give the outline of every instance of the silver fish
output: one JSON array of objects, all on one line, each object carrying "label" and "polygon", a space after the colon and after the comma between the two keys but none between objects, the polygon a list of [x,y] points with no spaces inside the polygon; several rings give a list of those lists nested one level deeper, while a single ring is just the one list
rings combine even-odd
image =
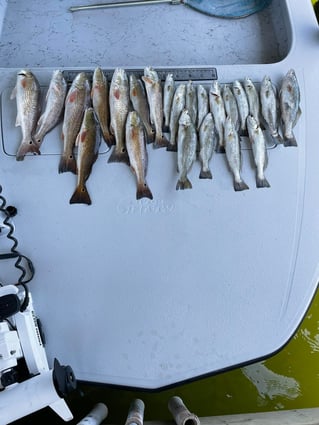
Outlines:
[{"label": "silver fish", "polygon": [[186,102],[185,107],[188,111],[192,121],[195,126],[197,123],[198,104],[197,103],[197,92],[196,88],[191,80],[187,83],[186,88]]},{"label": "silver fish", "polygon": [[223,87],[223,98],[226,115],[229,115],[231,118],[235,127],[235,130],[238,131],[240,126],[239,118],[239,114],[236,100],[229,84],[225,84]]},{"label": "silver fish", "polygon": [[214,118],[215,126],[218,136],[218,142],[216,147],[216,151],[220,153],[225,152],[224,139],[224,125],[226,117],[225,109],[220,86],[217,80],[214,80],[210,88],[209,95],[210,110],[212,113]]},{"label": "silver fish", "polygon": [[265,179],[264,171],[267,166],[268,160],[265,138],[259,124],[253,116],[248,116],[247,121],[247,126],[248,130],[249,138],[252,148],[254,160],[256,167],[256,184],[257,188],[270,187],[270,185],[266,178]]},{"label": "silver fish", "polygon": [[87,76],[84,72],[80,72],[74,79],[66,97],[62,131],[63,150],[59,165],[59,173],[68,172],[76,173],[76,160],[73,152],[76,138],[79,132],[82,122],[85,109],[90,105],[90,85]]},{"label": "silver fish", "polygon": [[59,70],[55,70],[52,75],[48,90],[46,96],[46,102],[44,111],[38,121],[36,131],[34,135],[34,140],[37,144],[39,148],[40,147],[46,134],[54,128],[58,123],[61,117],[67,92],[67,83],[64,77],[62,72]]},{"label": "silver fish", "polygon": [[250,115],[254,116],[257,122],[259,123],[260,121],[260,104],[259,95],[257,90],[254,84],[250,78],[246,77],[244,81],[244,85],[248,101],[249,107],[249,111]]},{"label": "silver fish", "polygon": [[138,113],[144,125],[147,136],[147,143],[153,143],[155,134],[150,122],[150,113],[146,95],[144,87],[142,81],[135,76],[134,74],[130,74],[129,79],[130,95],[130,99],[132,103],[133,107]]},{"label": "silver fish", "polygon": [[179,177],[176,187],[176,190],[191,189],[192,185],[187,175],[191,168],[196,158],[197,140],[197,133],[188,111],[185,109],[182,113],[179,120],[178,139],[177,163],[178,167]]},{"label": "silver fish", "polygon": [[297,146],[297,142],[293,133],[293,128],[298,120],[301,114],[300,103],[300,90],[295,71],[291,68],[283,79],[279,95],[281,116],[283,125],[284,146]]},{"label": "silver fish", "polygon": [[101,68],[97,67],[94,71],[93,75],[92,88],[91,93],[92,103],[96,117],[99,123],[103,138],[107,145],[107,146],[111,147],[115,142],[113,135],[110,132],[109,126],[110,120],[109,95],[109,88],[107,79],[104,74]]},{"label": "silver fish", "polygon": [[225,141],[225,149],[227,161],[230,169],[233,175],[233,185],[235,191],[240,191],[250,189],[247,185],[243,180],[241,176],[241,151],[239,138],[238,134],[235,129],[231,119],[228,115],[225,121],[224,133]]},{"label": "silver fish", "polygon": [[163,101],[161,81],[158,76],[157,72],[151,67],[144,67],[144,76],[142,76],[146,89],[147,96],[150,109],[150,116],[151,122],[155,128],[155,136],[154,147],[156,148],[167,147],[168,142],[163,133],[162,127],[163,125]]},{"label": "silver fish", "polygon": [[239,80],[235,80],[233,83],[233,92],[237,103],[240,120],[240,129],[242,133],[246,133],[245,132],[247,128],[246,125],[246,121],[247,117],[249,114],[249,108],[247,96],[245,91],[242,85]]},{"label": "silver fish", "polygon": [[122,162],[129,165],[129,159],[125,142],[125,126],[127,117],[129,110],[129,81],[125,70],[121,68],[116,68],[113,74],[111,82],[109,94],[110,110],[111,123],[110,126],[111,133],[114,134],[116,143],[110,156],[107,162]]},{"label": "silver fish", "polygon": [[164,86],[163,101],[164,123],[164,131],[167,132],[169,131],[170,116],[172,103],[175,90],[175,83],[174,78],[172,73],[168,73],[165,80]]},{"label": "silver fish", "polygon": [[200,146],[199,157],[201,164],[201,169],[200,173],[199,178],[204,179],[212,179],[212,174],[209,165],[211,159],[215,148],[216,138],[215,128],[214,121],[212,114],[208,113],[204,119],[200,127],[199,132],[199,144]]},{"label": "silver fish", "polygon": [[16,85],[12,92],[10,99],[16,98],[17,109],[16,126],[21,126],[22,139],[15,158],[19,161],[23,160],[26,153],[40,154],[39,148],[34,141],[32,137],[36,126],[40,111],[40,85],[35,75],[30,70],[20,70],[17,75]]},{"label": "silver fish", "polygon": [[93,108],[91,106],[85,110],[83,119],[80,130],[75,143],[78,148],[77,159],[77,186],[69,202],[72,204],[77,203],[91,205],[91,199],[86,186],[86,182],[92,170],[92,167],[98,156],[98,150],[99,144],[97,143],[96,130],[96,122]]},{"label": "silver fish", "polygon": [[146,178],[148,159],[143,125],[141,119],[136,111],[131,111],[128,115],[126,123],[126,144],[132,170],[136,177],[137,183],[136,199],[146,198],[153,199],[152,193],[146,182]]},{"label": "silver fish", "polygon": [[199,130],[203,120],[205,118],[209,111],[209,107],[208,94],[206,89],[203,85],[199,84],[197,87],[197,103],[198,107],[197,120],[196,127],[197,125],[197,130]]},{"label": "silver fish", "polygon": [[179,124],[179,119],[183,110],[185,106],[186,98],[186,84],[179,84],[175,91],[172,103],[169,128],[170,130],[170,140],[167,149],[169,151],[177,151],[177,136]]},{"label": "silver fish", "polygon": [[264,76],[261,84],[260,91],[261,112],[264,119],[271,135],[275,139],[278,144],[283,142],[279,133],[278,132],[278,105],[276,93],[275,89],[269,76]]}]

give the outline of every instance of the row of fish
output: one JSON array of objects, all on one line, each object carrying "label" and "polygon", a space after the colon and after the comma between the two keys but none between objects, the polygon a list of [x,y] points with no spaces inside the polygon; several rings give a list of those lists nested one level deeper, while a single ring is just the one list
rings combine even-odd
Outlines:
[{"label": "row of fish", "polygon": [[[92,88],[86,73],[79,73],[74,79],[69,90],[61,71],[54,71],[47,91],[45,107],[40,117],[40,86],[34,74],[27,70],[20,71],[11,98],[16,97],[17,105],[17,125],[21,126],[22,140],[16,155],[17,160],[22,160],[28,151],[39,155],[41,145],[46,134],[58,124],[64,108],[62,131],[63,149],[59,166],[59,173],[70,171],[78,174],[78,183],[70,203],[91,203],[85,184],[98,154],[97,120],[104,139],[109,147],[115,145],[107,162],[123,162],[131,166],[137,180],[137,199],[144,197],[152,198],[152,194],[146,182],[147,160],[146,142],[153,143],[155,148],[165,147],[169,150],[178,151],[177,158],[179,177],[176,189],[183,189],[192,187],[187,174],[198,155],[201,162],[201,178],[212,178],[209,163],[214,151],[225,151],[228,163],[234,177],[234,190],[243,190],[249,188],[240,177],[241,162],[240,135],[248,130],[257,171],[256,176],[257,187],[270,187],[263,173],[267,163],[266,143],[261,126],[265,126],[278,144],[283,141],[286,146],[297,145],[292,130],[300,114],[300,96],[298,83],[294,71],[290,70],[284,78],[278,95],[269,77],[265,77],[260,86],[260,94],[250,79],[246,78],[243,85],[237,80],[231,85],[226,83],[222,88],[217,80],[212,82],[209,92],[201,85],[194,86],[191,80],[186,84],[179,84],[176,88],[172,73],[168,74],[163,87],[156,71],[151,67],[146,67],[140,80],[133,73],[128,77],[124,69],[118,68],[114,71],[110,86],[101,69],[96,67],[93,75]],[[74,146],[78,146],[78,155],[74,155]],[[279,128],[280,120],[282,124],[282,139]],[[165,136],[169,132],[169,141]]]}]

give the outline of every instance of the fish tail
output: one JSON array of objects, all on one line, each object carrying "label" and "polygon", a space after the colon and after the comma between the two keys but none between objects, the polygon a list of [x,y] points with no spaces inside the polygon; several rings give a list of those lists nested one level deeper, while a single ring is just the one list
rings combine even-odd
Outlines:
[{"label": "fish tail", "polygon": [[248,190],[249,188],[247,184],[242,180],[239,182],[234,181],[234,189],[235,191],[239,191]]},{"label": "fish tail", "polygon": [[115,145],[115,139],[113,135],[107,132],[102,132],[103,136],[103,138],[108,147],[110,147],[114,145]]},{"label": "fish tail", "polygon": [[177,152],[177,144],[175,143],[171,144],[173,143],[168,142],[167,149],[167,151],[176,152]]},{"label": "fish tail", "polygon": [[29,141],[22,141],[16,154],[16,160],[18,161],[22,161],[27,153],[32,153],[36,155],[40,155],[40,152],[39,147],[34,144],[33,140],[30,139]]},{"label": "fish tail", "polygon": [[225,147],[223,145],[217,144],[216,149],[216,153],[225,153]]},{"label": "fish tail", "polygon": [[67,154],[63,153],[60,159],[59,167],[58,171],[60,172],[58,173],[71,172],[75,174],[77,173],[77,170],[76,161],[73,154]]},{"label": "fish tail", "polygon": [[85,204],[89,205],[91,204],[91,200],[89,194],[85,185],[81,185],[77,186],[69,202],[71,204],[77,203],[78,204]]},{"label": "fish tail", "polygon": [[279,144],[283,144],[284,142],[284,141],[280,134],[277,131],[277,133],[272,135],[273,139],[275,139],[276,143]]},{"label": "fish tail", "polygon": [[296,147],[298,146],[294,135],[293,133],[291,137],[284,137],[284,146],[287,147]]},{"label": "fish tail", "polygon": [[191,189],[192,187],[190,180],[186,177],[184,178],[179,179],[176,185],[176,190],[178,190]]},{"label": "fish tail", "polygon": [[109,163],[116,162],[120,162],[130,165],[129,157],[126,149],[124,148],[120,150],[116,149],[116,147],[115,147],[112,152],[108,160]]},{"label": "fish tail", "polygon": [[148,198],[152,200],[153,198],[152,192],[151,191],[146,182],[141,182],[143,183],[139,183],[137,187],[136,198],[137,200],[143,198]]},{"label": "fish tail", "polygon": [[165,136],[161,135],[156,135],[155,138],[154,144],[154,148],[160,148],[167,147],[169,143]]},{"label": "fish tail", "polygon": [[212,174],[210,169],[206,170],[201,169],[199,177],[201,179],[212,179]]},{"label": "fish tail", "polygon": [[261,188],[270,187],[270,185],[266,178],[263,176],[262,178],[257,176],[256,179],[256,186],[257,188]]}]

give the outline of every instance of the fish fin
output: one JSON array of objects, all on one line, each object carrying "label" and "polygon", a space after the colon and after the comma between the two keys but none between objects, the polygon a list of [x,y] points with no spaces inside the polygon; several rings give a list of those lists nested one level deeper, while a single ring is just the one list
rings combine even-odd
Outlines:
[{"label": "fish fin", "polygon": [[299,107],[297,112],[296,117],[293,123],[293,126],[294,128],[297,123],[302,113],[301,108]]},{"label": "fish fin", "polygon": [[162,136],[158,136],[156,135],[154,143],[154,148],[160,148],[167,147],[169,143],[165,136],[161,135]]},{"label": "fish fin", "polygon": [[256,179],[256,187],[259,188],[271,187],[269,183],[265,177],[263,178],[261,178],[257,176]]},{"label": "fish fin", "polygon": [[276,144],[283,144],[284,142],[284,141],[280,134],[277,131],[277,134],[272,134],[271,136],[273,140]]},{"label": "fish fin", "polygon": [[17,86],[15,86],[12,91],[10,96],[10,100],[14,100],[12,99],[16,98],[17,90]]},{"label": "fish fin", "polygon": [[243,181],[238,182],[234,181],[234,189],[235,191],[239,191],[248,190],[249,188],[247,184],[242,180]]},{"label": "fish fin", "polygon": [[23,141],[20,145],[18,150],[16,154],[16,160],[18,161],[22,161],[27,153],[32,153],[36,155],[40,155],[40,152],[38,146],[36,146],[32,140],[28,141]]},{"label": "fish fin", "polygon": [[120,162],[130,165],[130,163],[127,151],[126,149],[122,149],[121,151],[118,151],[115,146],[108,160],[109,163],[116,162]]},{"label": "fish fin", "polygon": [[189,179],[187,177],[183,179],[179,179],[176,185],[176,190],[192,189],[192,185]]},{"label": "fish fin", "polygon": [[177,152],[177,144],[172,144],[169,142],[167,146],[167,151],[176,152]]},{"label": "fish fin", "polygon": [[75,140],[75,141],[74,145],[78,147],[81,139],[81,133],[79,132]]},{"label": "fish fin", "polygon": [[77,203],[90,205],[92,203],[90,198],[89,194],[85,185],[82,186],[78,185],[69,201],[70,205],[71,204]]},{"label": "fish fin", "polygon": [[210,170],[201,170],[200,173],[199,178],[202,179],[212,179],[212,174]]},{"label": "fish fin", "polygon": [[103,136],[103,140],[104,140],[108,147],[113,147],[111,146],[115,145],[115,138],[112,134],[108,133],[105,133],[104,131]]},{"label": "fish fin", "polygon": [[77,170],[76,161],[73,154],[72,155],[68,155],[64,153],[61,157],[60,159],[59,168],[59,173],[67,172],[71,172],[75,174],[77,174]]},{"label": "fish fin", "polygon": [[151,191],[146,182],[142,182],[137,185],[136,199],[146,198],[153,199],[153,196]]},{"label": "fish fin", "polygon": [[216,153],[225,153],[225,147],[221,145],[217,144],[216,149]]},{"label": "fish fin", "polygon": [[292,133],[292,137],[289,138],[285,137],[284,138],[284,146],[287,147],[298,147],[297,142],[294,135]]}]

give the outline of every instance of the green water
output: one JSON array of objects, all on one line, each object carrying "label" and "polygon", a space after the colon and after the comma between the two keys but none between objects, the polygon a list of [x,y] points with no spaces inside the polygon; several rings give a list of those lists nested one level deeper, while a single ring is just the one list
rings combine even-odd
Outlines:
[{"label": "green water", "polygon": [[69,403],[74,412],[79,418],[86,413],[98,402],[104,402],[109,408],[108,423],[124,423],[130,402],[135,398],[141,398],[145,403],[145,419],[172,419],[167,409],[167,402],[172,395],[180,395],[190,410],[200,416],[204,416],[267,411],[286,409],[319,407],[319,293],[318,291],[305,317],[295,335],[281,351],[267,360],[220,374],[168,390],[152,393],[127,391],[102,387],[81,386],[84,397],[73,396]]}]

